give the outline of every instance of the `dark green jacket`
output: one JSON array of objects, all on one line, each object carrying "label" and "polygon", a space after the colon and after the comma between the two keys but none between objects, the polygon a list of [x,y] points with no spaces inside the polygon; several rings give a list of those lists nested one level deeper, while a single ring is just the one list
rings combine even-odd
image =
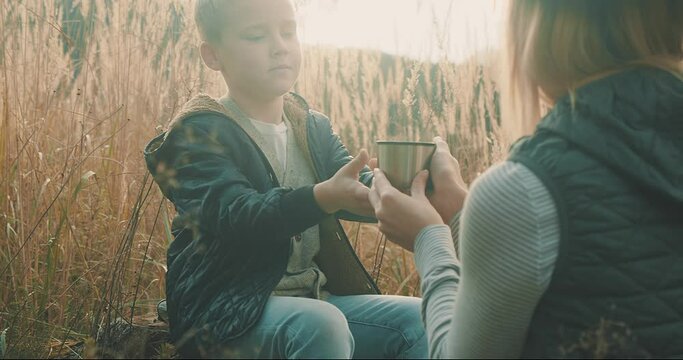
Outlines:
[{"label": "dark green jacket", "polygon": [[[335,217],[326,215],[315,202],[312,186],[295,189],[280,186],[273,170],[264,154],[235,120],[237,116],[206,95],[200,95],[191,100],[174,120],[169,130],[152,140],[145,149],[145,159],[149,170],[167,198],[174,204],[177,214],[173,222],[174,241],[170,245],[167,258],[166,290],[171,337],[185,355],[195,356],[212,351],[218,346],[243,334],[257,322],[271,293],[284,274],[290,251],[290,239],[312,226],[320,224],[321,249],[316,262],[329,279],[326,289],[335,294],[377,293],[378,289],[357,258],[342,228]],[[333,132],[329,120],[321,114],[310,110],[304,100],[292,93],[285,98],[285,112],[291,123],[298,144],[305,153],[318,181],[326,180],[351,159],[347,150]],[[361,175],[361,181],[370,185],[372,172],[366,168]]]},{"label": "dark green jacket", "polygon": [[683,81],[667,72],[648,68],[639,68],[614,75],[577,89],[574,105],[568,97],[559,102],[540,123],[534,135],[514,148],[510,158],[529,167],[551,192],[558,210],[561,233],[559,255],[549,287],[537,306],[529,331],[523,355],[527,357],[661,356],[683,356]]}]

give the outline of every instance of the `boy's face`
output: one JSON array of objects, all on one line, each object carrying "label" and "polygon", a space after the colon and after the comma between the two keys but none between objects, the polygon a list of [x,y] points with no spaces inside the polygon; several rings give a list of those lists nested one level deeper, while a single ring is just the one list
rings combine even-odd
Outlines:
[{"label": "boy's face", "polygon": [[294,10],[290,0],[232,0],[228,8],[225,27],[220,44],[202,44],[202,56],[209,67],[215,70],[221,71],[231,92],[236,92],[254,99],[268,100],[283,95],[291,89],[299,74],[301,62],[301,49],[297,34],[297,27]]}]

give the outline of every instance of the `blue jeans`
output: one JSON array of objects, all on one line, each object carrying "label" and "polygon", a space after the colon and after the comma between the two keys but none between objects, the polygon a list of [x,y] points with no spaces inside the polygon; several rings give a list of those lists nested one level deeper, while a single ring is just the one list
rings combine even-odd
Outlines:
[{"label": "blue jeans", "polygon": [[332,295],[326,301],[304,298],[272,296],[267,303],[263,314],[258,323],[243,336],[227,344],[222,355],[233,358],[409,358],[427,358],[428,352],[427,339],[420,315],[421,299],[401,296],[369,295],[345,296],[336,296]]}]

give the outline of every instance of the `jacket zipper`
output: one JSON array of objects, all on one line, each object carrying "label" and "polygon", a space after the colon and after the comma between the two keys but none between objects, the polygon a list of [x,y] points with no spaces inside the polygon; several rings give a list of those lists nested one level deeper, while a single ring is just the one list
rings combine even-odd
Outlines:
[{"label": "jacket zipper", "polygon": [[[277,187],[281,186],[272,166],[267,158],[265,154],[252,137],[233,119],[221,113],[216,113],[226,117],[228,120],[233,122],[246,136],[250,141],[255,148],[260,157],[262,161],[266,165],[271,182]],[[288,249],[288,257],[291,256],[293,250],[292,243],[293,237],[290,238]]]},{"label": "jacket zipper", "polygon": [[[244,133],[254,146],[267,167],[271,180],[277,188],[281,186],[270,163],[264,153],[255,141],[249,135],[236,121],[231,118],[226,116],[226,118],[233,122]],[[357,264],[363,272],[372,288],[378,295],[382,293],[375,282],[367,271],[358,257],[346,236],[344,236],[344,242],[351,252]],[[317,184],[322,180],[319,174],[319,170],[315,161],[313,161],[313,170]],[[334,218],[337,224],[337,237],[340,238],[339,231],[343,232],[343,228],[338,219]],[[306,128],[307,135],[310,138],[308,123],[312,114],[307,111]],[[292,243],[290,237],[289,250],[289,256],[291,256],[292,248]],[[308,142],[309,154],[314,154],[311,148],[311,143]],[[224,116],[226,115],[219,113],[217,113]]]}]

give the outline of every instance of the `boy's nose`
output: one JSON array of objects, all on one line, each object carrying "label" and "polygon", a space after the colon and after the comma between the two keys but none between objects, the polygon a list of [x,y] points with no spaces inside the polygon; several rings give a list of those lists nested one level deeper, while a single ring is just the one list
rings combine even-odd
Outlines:
[{"label": "boy's nose", "polygon": [[273,42],[271,46],[271,54],[274,56],[283,55],[287,53],[288,51],[285,40],[280,36],[275,36]]}]

